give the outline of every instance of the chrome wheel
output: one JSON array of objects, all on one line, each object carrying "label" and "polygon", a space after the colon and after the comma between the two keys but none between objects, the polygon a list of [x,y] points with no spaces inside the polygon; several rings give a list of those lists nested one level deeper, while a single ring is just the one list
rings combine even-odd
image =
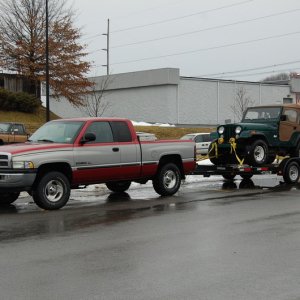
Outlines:
[{"label": "chrome wheel", "polygon": [[56,180],[50,180],[45,187],[44,192],[46,197],[48,201],[53,202],[55,202],[60,201],[64,194],[64,189],[63,185],[60,181]]},{"label": "chrome wheel", "polygon": [[299,174],[299,169],[296,165],[292,165],[289,169],[289,177],[292,182],[296,182],[298,180]]},{"label": "chrome wheel", "polygon": [[164,183],[165,188],[171,189],[175,187],[177,180],[176,173],[172,170],[170,170],[165,173],[163,181]]},{"label": "chrome wheel", "polygon": [[256,162],[260,162],[264,160],[265,158],[265,153],[266,155],[264,147],[260,145],[257,145],[255,148],[254,153],[254,157]]}]

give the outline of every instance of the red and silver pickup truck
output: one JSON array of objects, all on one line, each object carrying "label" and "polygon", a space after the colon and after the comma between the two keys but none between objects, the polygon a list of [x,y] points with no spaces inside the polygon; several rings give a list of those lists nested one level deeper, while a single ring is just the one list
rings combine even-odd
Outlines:
[{"label": "red and silver pickup truck", "polygon": [[152,180],[155,191],[162,196],[172,195],[177,192],[185,175],[194,171],[196,163],[195,154],[195,143],[190,141],[168,140],[140,141],[131,122],[127,119],[113,118],[106,119],[102,118],[79,118],[75,119],[62,119],[49,122],[44,125],[33,134],[26,143],[2,146],[0,150],[0,205],[7,205],[17,200],[21,191],[26,191],[31,195],[38,206],[44,209],[52,210],[62,208],[70,198],[70,190],[91,184],[104,183],[112,192],[124,192],[129,188],[132,181],[143,183]]}]

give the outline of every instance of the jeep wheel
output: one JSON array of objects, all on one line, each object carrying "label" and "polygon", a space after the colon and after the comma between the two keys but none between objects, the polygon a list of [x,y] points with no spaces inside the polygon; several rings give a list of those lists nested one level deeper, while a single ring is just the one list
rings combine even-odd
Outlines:
[{"label": "jeep wheel", "polygon": [[33,189],[32,194],[33,199],[37,205],[41,208],[48,210],[55,210],[59,209],[65,205],[68,201],[70,196],[70,185],[69,181],[65,175],[60,172],[49,172],[42,177],[38,182],[35,188]]},{"label": "jeep wheel", "polygon": [[212,150],[212,145],[211,143],[208,149],[208,157],[212,164],[213,163],[215,165],[222,165],[226,163],[226,161],[220,152],[219,154],[218,152],[218,156],[216,158],[215,151],[216,150]]},{"label": "jeep wheel", "polygon": [[107,188],[112,191],[117,193],[121,193],[124,192],[129,189],[130,185],[131,185],[131,181],[120,181],[116,182],[110,182],[106,183]]},{"label": "jeep wheel", "polygon": [[167,164],[160,167],[154,179],[153,180],[153,187],[156,192],[162,196],[168,196],[172,195],[176,193],[180,187],[181,183],[181,175],[179,169],[176,164],[172,163]]},{"label": "jeep wheel", "polygon": [[7,206],[9,205],[18,199],[20,193],[18,192],[14,192],[12,193],[6,193],[0,194],[0,206]]},{"label": "jeep wheel", "polygon": [[266,164],[268,160],[268,146],[265,141],[262,140],[258,140],[254,142],[253,143],[250,147],[249,155],[247,155],[246,160],[245,158],[247,164],[254,166],[260,166]]}]

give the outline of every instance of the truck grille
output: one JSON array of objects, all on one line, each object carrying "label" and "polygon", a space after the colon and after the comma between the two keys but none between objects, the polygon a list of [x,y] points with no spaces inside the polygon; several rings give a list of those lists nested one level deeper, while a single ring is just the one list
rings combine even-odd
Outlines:
[{"label": "truck grille", "polygon": [[235,135],[235,127],[237,126],[227,125],[226,124],[224,134],[224,138],[225,142],[228,142],[230,138],[235,137],[236,133]]},{"label": "truck grille", "polygon": [[10,168],[11,166],[11,155],[6,153],[0,153],[0,168]]}]

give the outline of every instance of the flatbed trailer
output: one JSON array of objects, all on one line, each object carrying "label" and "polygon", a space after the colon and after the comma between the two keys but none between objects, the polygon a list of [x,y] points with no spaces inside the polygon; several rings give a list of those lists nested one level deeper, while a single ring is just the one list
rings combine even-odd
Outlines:
[{"label": "flatbed trailer", "polygon": [[198,165],[192,175],[201,175],[205,177],[209,177],[213,175],[220,175],[229,180],[233,180],[235,176],[240,175],[244,179],[250,179],[253,175],[274,174],[279,176],[283,176],[285,183],[291,184],[299,182],[300,170],[300,158],[296,157],[291,158],[287,158],[283,159],[280,163],[271,164],[258,167],[254,167],[247,165],[218,165],[220,166],[212,165]]}]

